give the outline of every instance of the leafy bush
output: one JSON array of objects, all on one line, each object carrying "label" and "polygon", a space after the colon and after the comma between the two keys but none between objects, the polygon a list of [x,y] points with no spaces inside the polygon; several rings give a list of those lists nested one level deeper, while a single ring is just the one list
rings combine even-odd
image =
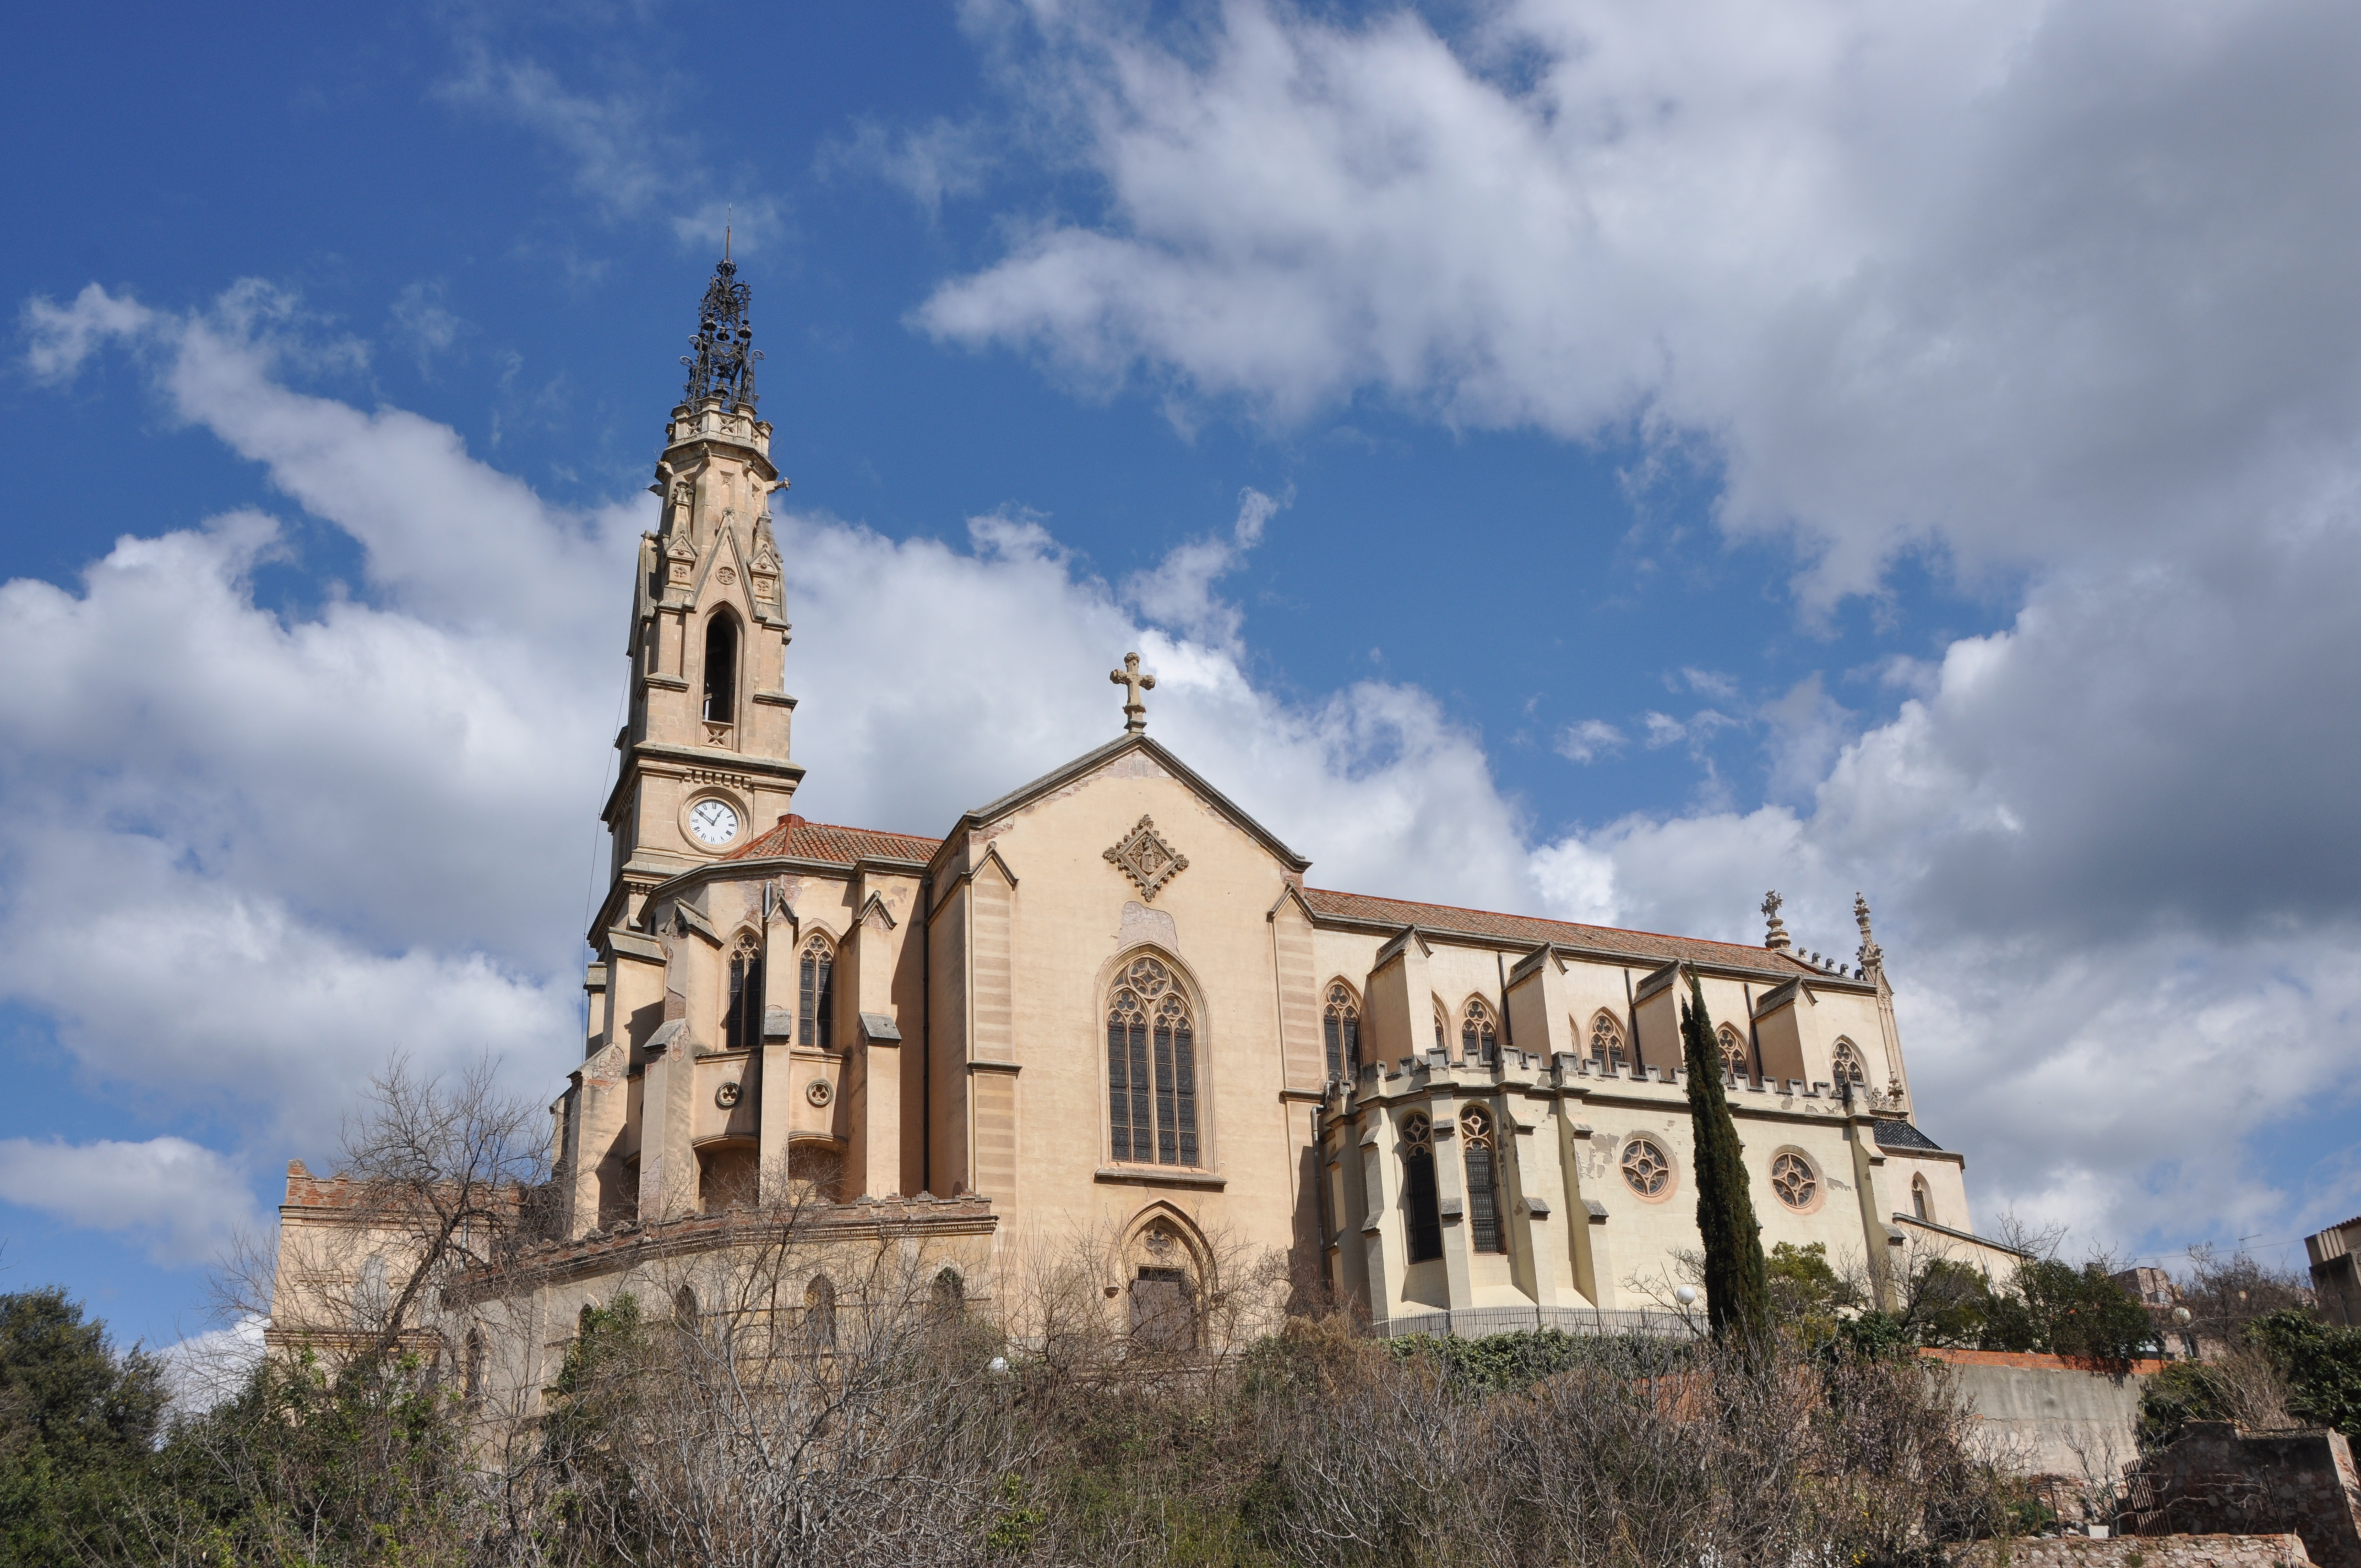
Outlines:
[{"label": "leafy bush", "polygon": [[2137,1356],[2154,1338],[2154,1326],[2142,1304],[2113,1281],[2103,1262],[2094,1260],[2079,1268],[2056,1258],[2033,1258],[2022,1263],[2013,1279],[2013,1290],[1990,1292],[1982,1304],[1982,1347],[1990,1350],[2043,1352],[2104,1364],[2123,1364]]},{"label": "leafy bush", "polygon": [[103,1323],[84,1321],[82,1310],[58,1288],[0,1295],[0,1556],[9,1563],[49,1563],[66,1560],[100,1526],[112,1496],[147,1464],[162,1420],[167,1398],[160,1362],[137,1348],[119,1355],[111,1348]]},{"label": "leafy bush", "polygon": [[2361,1328],[2329,1326],[2301,1309],[2280,1309],[2254,1321],[2246,1331],[2248,1343],[2270,1356],[2289,1384],[2290,1412],[2303,1421],[2333,1429],[2361,1440]]}]

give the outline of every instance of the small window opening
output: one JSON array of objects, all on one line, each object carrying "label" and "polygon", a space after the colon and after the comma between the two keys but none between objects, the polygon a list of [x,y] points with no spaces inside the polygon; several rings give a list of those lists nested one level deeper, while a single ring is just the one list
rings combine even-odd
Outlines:
[{"label": "small window opening", "polygon": [[704,718],[708,722],[724,724],[734,723],[738,640],[735,620],[728,614],[716,614],[708,620],[705,647],[704,672]]}]

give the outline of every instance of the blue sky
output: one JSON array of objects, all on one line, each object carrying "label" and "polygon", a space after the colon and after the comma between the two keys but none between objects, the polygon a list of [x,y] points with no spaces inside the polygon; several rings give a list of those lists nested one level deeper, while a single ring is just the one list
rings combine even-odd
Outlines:
[{"label": "blue sky", "polygon": [[2349,82],[2361,33],[2325,5],[2189,5],[2165,28],[2110,4],[1649,7],[1579,0],[1435,8],[973,4],[792,9],[686,26],[658,8],[114,9],[27,15],[7,67],[10,346],[0,409],[19,499],[0,511],[0,1023],[20,1088],[0,1113],[0,1259],[16,1281],[64,1279],[131,1334],[168,1339],[198,1324],[204,1261],[231,1224],[265,1215],[286,1157],[328,1160],[348,1088],[395,1047],[443,1063],[490,1047],[537,1093],[563,1074],[628,585],[622,561],[699,291],[731,214],[785,472],[809,813],[918,832],[1097,741],[1120,718],[1103,672],[1129,645],[1163,669],[1157,727],[1314,860],[1318,883],[1752,939],[1774,883],[1805,944],[1850,958],[1854,888],[1878,905],[1927,1130],[1967,1153],[1981,1218],[2010,1207],[2139,1255],[2250,1235],[2273,1247],[2361,1207],[2352,1122],[2356,1037],[2353,456],[2361,418]]}]

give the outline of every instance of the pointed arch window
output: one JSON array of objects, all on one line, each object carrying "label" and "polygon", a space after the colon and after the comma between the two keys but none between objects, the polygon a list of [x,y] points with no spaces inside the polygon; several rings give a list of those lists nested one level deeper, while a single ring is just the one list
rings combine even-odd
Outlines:
[{"label": "pointed arch window", "polygon": [[1447,1052],[1448,1022],[1445,1009],[1438,998],[1433,1001],[1434,1047],[1437,1052]]},{"label": "pointed arch window", "polygon": [[1358,1079],[1361,1064],[1357,1003],[1349,988],[1340,981],[1332,984],[1327,993],[1323,1015],[1323,1028],[1328,1080]]},{"label": "pointed arch window", "polygon": [[1499,1059],[1499,1028],[1497,1019],[1488,1005],[1480,998],[1470,998],[1463,1009],[1460,1028],[1463,1061],[1491,1064]]},{"label": "pointed arch window", "polygon": [[1915,1217],[1921,1222],[1931,1223],[1937,1223],[1930,1187],[1923,1175],[1913,1176],[1911,1186],[1912,1200]]},{"label": "pointed arch window", "polygon": [[703,667],[704,684],[704,719],[714,724],[734,724],[739,638],[735,618],[719,610],[708,619]]},{"label": "pointed arch window", "polygon": [[1622,1030],[1611,1014],[1603,1010],[1595,1015],[1590,1033],[1590,1054],[1595,1064],[1602,1071],[1611,1068],[1620,1069],[1625,1060],[1625,1047]]},{"label": "pointed arch window", "polygon": [[1839,1038],[1836,1043],[1832,1055],[1832,1070],[1838,1084],[1866,1087],[1866,1073],[1858,1048],[1849,1039]]},{"label": "pointed arch window", "polygon": [[1189,1006],[1170,970],[1156,959],[1142,957],[1127,964],[1111,996],[1106,1013],[1109,1107],[1113,1159],[1119,1163],[1198,1166],[1201,1155],[1194,1028]]},{"label": "pointed arch window", "polygon": [[1507,1247],[1506,1229],[1500,1223],[1501,1208],[1499,1190],[1499,1160],[1492,1120],[1484,1108],[1470,1106],[1461,1114],[1460,1125],[1466,1179],[1470,1247],[1478,1253],[1506,1253]]},{"label": "pointed arch window", "polygon": [[1443,1255],[1438,1190],[1431,1121],[1424,1113],[1412,1113],[1402,1123],[1404,1173],[1403,1200],[1406,1213],[1408,1261],[1413,1264],[1440,1258]]},{"label": "pointed arch window", "polygon": [[804,1047],[826,1050],[833,1047],[833,954],[825,938],[816,934],[804,944],[798,962],[798,1043]]},{"label": "pointed arch window", "polygon": [[723,1032],[725,1049],[750,1050],[760,1047],[764,991],[761,946],[752,932],[741,934],[733,946],[727,974],[727,994]]},{"label": "pointed arch window", "polygon": [[1723,1024],[1717,1032],[1717,1044],[1726,1077],[1744,1080],[1752,1077],[1747,1043],[1732,1025]]}]

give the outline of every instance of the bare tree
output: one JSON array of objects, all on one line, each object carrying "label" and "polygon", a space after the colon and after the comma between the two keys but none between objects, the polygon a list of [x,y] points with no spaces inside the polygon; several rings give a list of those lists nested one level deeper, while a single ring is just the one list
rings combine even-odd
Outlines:
[{"label": "bare tree", "polygon": [[2209,1342],[2227,1353],[2242,1345],[2246,1327],[2257,1318],[2287,1308],[2310,1308],[2313,1299],[2307,1277],[2288,1269],[2269,1267],[2241,1249],[2224,1257],[2209,1245],[2189,1249],[2190,1268],[2174,1282],[2182,1306],[2191,1313],[2191,1327],[2203,1345]]}]

